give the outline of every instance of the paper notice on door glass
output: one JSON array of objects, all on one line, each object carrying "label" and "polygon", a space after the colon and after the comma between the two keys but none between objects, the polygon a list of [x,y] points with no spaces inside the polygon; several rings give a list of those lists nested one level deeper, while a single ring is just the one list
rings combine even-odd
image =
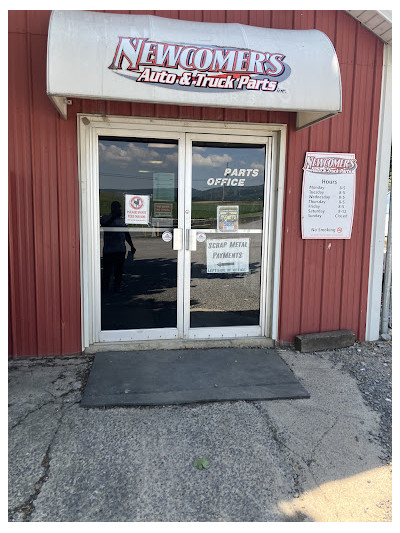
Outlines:
[{"label": "paper notice on door glass", "polygon": [[237,239],[209,239],[206,244],[207,250],[207,273],[245,273],[249,272],[249,256],[250,238],[239,238]]},{"label": "paper notice on door glass", "polygon": [[173,202],[175,199],[175,173],[153,173],[153,201],[162,201]]},{"label": "paper notice on door glass", "polygon": [[125,224],[148,224],[149,220],[149,207],[150,205],[149,196],[137,195],[133,195],[125,194]]},{"label": "paper notice on door glass", "polygon": [[230,233],[239,231],[239,206],[217,206],[217,231],[220,232],[230,232]]},{"label": "paper notice on door glass", "polygon": [[302,200],[302,239],[351,239],[355,199],[355,187],[357,162],[354,154],[342,153],[317,153],[307,152],[304,166]]}]

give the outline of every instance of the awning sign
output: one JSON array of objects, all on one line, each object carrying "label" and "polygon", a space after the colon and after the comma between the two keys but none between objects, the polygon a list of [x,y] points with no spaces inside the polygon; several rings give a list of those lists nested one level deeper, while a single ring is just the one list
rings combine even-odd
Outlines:
[{"label": "awning sign", "polygon": [[354,154],[342,153],[321,153],[307,152],[303,169],[302,216],[302,239],[351,239],[355,199],[355,187],[357,162]]},{"label": "awning sign", "polygon": [[149,220],[149,196],[135,195],[125,194],[125,224],[148,224]]},{"label": "awning sign", "polygon": [[217,206],[217,232],[238,232],[239,228],[239,206]]},{"label": "awning sign", "polygon": [[249,272],[249,256],[250,238],[239,238],[237,239],[211,239],[207,240],[207,273],[245,273]]},{"label": "awning sign", "polygon": [[[47,93],[63,115],[67,115],[65,98],[84,98],[197,106],[298,111],[298,128],[341,112],[341,86],[339,64],[334,48],[325,33],[314,30],[288,30],[233,24],[199,22],[146,15],[125,15],[85,11],[57,10],[52,12],[49,26],[47,72]],[[243,178],[231,176],[234,182]],[[161,200],[174,201],[169,198],[157,198]]]}]

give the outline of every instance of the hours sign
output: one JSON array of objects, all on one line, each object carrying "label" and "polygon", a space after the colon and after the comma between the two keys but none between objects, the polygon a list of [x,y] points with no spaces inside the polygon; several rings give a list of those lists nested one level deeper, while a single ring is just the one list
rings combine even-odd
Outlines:
[{"label": "hours sign", "polygon": [[303,169],[302,214],[302,239],[350,239],[352,231],[355,197],[355,188],[357,161],[354,154],[344,153],[321,153],[307,152]]}]

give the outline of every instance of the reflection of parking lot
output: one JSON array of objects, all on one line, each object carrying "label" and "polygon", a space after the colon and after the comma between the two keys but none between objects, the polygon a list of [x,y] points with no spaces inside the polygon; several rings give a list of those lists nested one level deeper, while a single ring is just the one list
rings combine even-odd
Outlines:
[{"label": "reflection of parking lot", "polygon": [[102,329],[138,329],[172,327],[176,327],[177,272],[176,263],[177,252],[172,249],[171,243],[165,243],[160,236],[132,232],[131,236],[136,250],[133,263],[128,257],[125,261],[120,293],[114,294],[111,289],[102,293]]},{"label": "reflection of parking lot", "polygon": [[[134,262],[125,261],[121,292],[116,296],[102,295],[102,314],[107,313],[112,321],[114,329],[134,329],[139,322],[144,327],[165,327],[166,313],[170,315],[167,321],[169,328],[176,317],[176,308],[175,304],[177,295],[176,276],[177,252],[172,249],[172,242],[166,243],[161,239],[161,234],[156,235],[132,232],[131,234],[136,250]],[[207,234],[207,239],[248,238],[250,243],[249,254],[249,273],[233,273],[207,274],[206,242],[197,244],[197,251],[192,252],[190,291],[191,310],[205,313],[215,311],[232,313],[242,311],[258,312],[260,297],[261,234],[215,234]],[[159,326],[154,325],[155,316],[150,319],[151,313],[163,315]],[[139,315],[143,312],[149,316],[148,326]],[[103,246],[103,235],[101,234],[100,240],[101,254]],[[207,325],[210,325],[208,316]],[[120,327],[116,322],[120,322]]]},{"label": "reflection of parking lot", "polygon": [[213,310],[224,311],[255,310],[259,310],[260,290],[260,278],[259,269],[256,272],[244,275],[240,277],[227,277],[223,279],[199,278],[191,281],[191,309],[196,310]]}]

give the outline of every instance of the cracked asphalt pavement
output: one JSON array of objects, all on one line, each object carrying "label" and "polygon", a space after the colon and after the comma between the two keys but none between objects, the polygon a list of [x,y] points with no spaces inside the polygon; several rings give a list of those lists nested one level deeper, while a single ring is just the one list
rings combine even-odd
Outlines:
[{"label": "cracked asphalt pavement", "polygon": [[[379,439],[383,432],[380,410],[370,403],[357,378],[342,362],[345,348],[336,352],[300,353],[286,347],[277,351],[312,396],[308,399],[294,400],[222,402],[173,406],[96,409],[81,408],[79,404],[92,359],[87,357],[45,358],[9,362],[9,522],[15,522],[155,522],[226,522],[391,522],[391,460],[386,442]],[[193,463],[202,457],[210,462],[208,469],[198,470]]]}]

